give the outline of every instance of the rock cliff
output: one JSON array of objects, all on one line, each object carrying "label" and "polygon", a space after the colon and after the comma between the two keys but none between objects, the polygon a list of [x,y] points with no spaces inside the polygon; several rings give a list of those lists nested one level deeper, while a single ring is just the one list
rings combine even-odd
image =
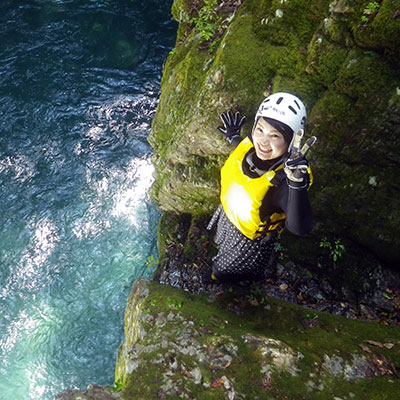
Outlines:
[{"label": "rock cliff", "polygon": [[[329,269],[338,280],[338,288],[344,282],[360,286],[359,272],[365,276],[381,262],[393,267],[399,262],[400,185],[396,175],[400,161],[400,7],[398,1],[386,0],[371,2],[356,0],[174,0],[173,13],[179,24],[176,46],[164,66],[161,98],[149,140],[155,151],[156,180],[152,189],[152,196],[164,212],[160,226],[159,245],[162,268],[158,272],[159,277],[167,271],[162,260],[190,260],[187,265],[180,262],[180,280],[184,271],[201,293],[202,280],[193,271],[207,266],[213,250],[200,227],[218,205],[219,170],[231,150],[215,130],[219,123],[218,113],[231,108],[249,116],[243,134],[249,133],[257,106],[267,94],[279,90],[293,92],[305,101],[309,114],[307,133],[320,139],[311,156],[315,180],[311,193],[317,225],[311,237],[293,240],[288,233],[282,244],[292,259],[307,263],[319,271]],[[57,396],[57,400],[124,399],[308,399],[377,400],[394,399],[400,389],[400,333],[396,327],[347,319],[305,308],[270,297],[257,286],[235,286],[209,296],[193,294],[140,279],[132,288],[125,314],[125,338],[118,352],[115,387],[90,386],[84,391],[69,390]],[[398,293],[395,287],[378,292],[389,302],[393,313],[399,312]],[[313,281],[313,273],[303,267],[304,272]],[[361,290],[370,285],[364,278]],[[346,244],[342,252],[337,244]]]},{"label": "rock cliff", "polygon": [[213,299],[140,279],[134,285],[128,300],[125,316],[125,338],[119,350],[116,371],[116,384],[114,390],[92,386],[84,391],[70,391],[59,396],[57,400],[122,399],[126,400],[181,399],[263,399],[342,399],[373,400],[394,399],[400,388],[398,369],[400,365],[400,332],[397,328],[356,321],[317,312],[265,296],[254,288],[229,290]]},{"label": "rock cliff", "polygon": [[161,98],[149,140],[155,151],[156,180],[151,192],[161,209],[173,213],[197,215],[210,215],[218,204],[219,170],[231,149],[214,129],[220,124],[218,114],[228,109],[239,110],[248,117],[243,136],[250,131],[256,109],[265,95],[275,91],[289,91],[303,98],[309,113],[307,134],[318,136],[318,141],[310,157],[315,177],[311,194],[317,225],[312,235],[302,241],[293,241],[289,234],[284,235],[285,245],[293,258],[317,264],[324,253],[320,248],[321,238],[326,238],[331,251],[339,239],[347,249],[342,264],[352,269],[383,262],[391,266],[400,265],[400,210],[398,203],[400,185],[396,176],[400,161],[400,4],[396,1],[368,2],[364,0],[229,0],[221,1],[175,0],[173,7],[174,18],[179,22],[177,42],[166,63],[163,74]]}]

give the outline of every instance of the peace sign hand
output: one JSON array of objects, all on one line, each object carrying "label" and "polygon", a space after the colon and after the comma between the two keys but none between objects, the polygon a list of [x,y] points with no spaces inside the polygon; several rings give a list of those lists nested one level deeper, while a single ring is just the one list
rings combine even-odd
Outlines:
[{"label": "peace sign hand", "polygon": [[305,157],[308,153],[311,148],[315,143],[317,139],[315,136],[310,137],[301,148],[301,144],[304,133],[304,129],[299,129],[295,134],[293,139],[289,147],[289,158],[285,163],[284,170],[288,179],[291,183],[295,183],[294,186],[289,184],[290,187],[294,188],[299,189],[307,187],[306,177],[308,169],[308,163]]}]

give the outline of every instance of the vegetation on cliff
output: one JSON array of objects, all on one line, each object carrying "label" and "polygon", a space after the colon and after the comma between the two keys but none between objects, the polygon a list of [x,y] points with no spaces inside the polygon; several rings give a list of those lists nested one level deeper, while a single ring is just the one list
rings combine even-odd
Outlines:
[{"label": "vegetation on cliff", "polygon": [[204,296],[192,295],[180,290],[141,280],[135,283],[129,298],[125,316],[126,322],[125,339],[120,348],[117,361],[116,380],[123,399],[272,399],[329,399],[333,398],[367,400],[389,399],[400,389],[396,368],[400,362],[400,333],[397,328],[380,326],[315,312],[271,298],[265,297],[254,287],[248,289],[227,291],[213,301]]},{"label": "vegetation on cliff", "polygon": [[[218,113],[230,109],[239,110],[249,117],[242,135],[249,134],[257,106],[268,93],[280,90],[292,92],[305,100],[309,113],[308,135],[316,135],[319,140],[311,155],[315,181],[311,194],[318,225],[311,236],[293,241],[288,233],[281,244],[292,259],[308,262],[313,268],[301,268],[311,283],[314,274],[328,270],[339,288],[366,291],[369,273],[381,260],[393,266],[398,262],[400,212],[397,204],[400,188],[396,175],[400,161],[400,17],[399,3],[391,0],[372,2],[357,0],[175,0],[172,10],[179,27],[176,45],[164,67],[161,98],[149,140],[155,151],[156,180],[151,195],[164,212],[159,229],[160,264],[175,257],[182,273],[204,289],[200,270],[208,268],[213,249],[202,229],[219,202],[219,170],[231,149],[214,128],[219,125]],[[317,301],[305,308],[270,297],[258,285],[227,288],[213,296],[196,295],[164,285],[141,280],[136,282],[129,297],[125,315],[125,338],[119,350],[114,389],[93,387],[84,392],[68,391],[62,399],[92,399],[101,392],[105,399],[299,399],[386,400],[394,398],[399,391],[400,349],[400,330],[381,319],[381,324],[351,320],[314,310]],[[387,287],[376,293],[386,298],[394,314],[399,312],[399,289]],[[167,274],[171,284],[174,277],[167,268],[157,270],[158,277]],[[289,292],[290,287],[283,282],[280,291]]]},{"label": "vegetation on cliff", "polygon": [[125,313],[125,336],[118,353],[114,388],[92,385],[85,390],[67,390],[57,396],[56,400],[134,400],[177,399],[280,400],[284,399],[305,400],[389,400],[394,399],[400,388],[400,331],[396,327],[352,320],[309,309],[266,296],[257,285],[230,287],[214,296],[195,295],[182,290],[141,279],[136,281],[129,296]]},{"label": "vegetation on cliff", "polygon": [[[365,0],[289,0],[229,0],[223,1],[175,0],[172,11],[179,24],[176,46],[165,64],[160,102],[149,140],[155,151],[156,180],[151,193],[162,210],[178,213],[188,213],[196,216],[211,214],[218,204],[219,169],[231,150],[214,128],[219,125],[219,113],[228,109],[239,110],[249,117],[243,135],[251,130],[253,117],[259,103],[266,94],[278,90],[292,92],[304,100],[309,111],[308,134],[317,136],[319,140],[310,157],[315,177],[311,194],[317,225],[312,235],[293,244],[287,233],[285,245],[294,258],[317,264],[324,251],[318,247],[323,237],[332,243],[339,239],[346,245],[346,252],[340,263],[344,269],[373,266],[380,260],[394,266],[399,263],[400,228],[400,213],[397,200],[400,192],[399,182],[395,178],[400,162],[400,71],[398,62],[400,49],[400,11],[398,2],[383,0],[373,6]],[[207,24],[214,26],[208,32]]]}]

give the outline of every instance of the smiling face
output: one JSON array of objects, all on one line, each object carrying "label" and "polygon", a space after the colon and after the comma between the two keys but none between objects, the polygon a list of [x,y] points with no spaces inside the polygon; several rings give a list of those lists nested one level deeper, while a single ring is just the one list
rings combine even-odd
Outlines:
[{"label": "smiling face", "polygon": [[259,118],[253,132],[252,136],[256,154],[261,160],[269,160],[277,158],[281,156],[287,152],[288,146],[285,140],[283,135],[275,128],[262,118]]}]

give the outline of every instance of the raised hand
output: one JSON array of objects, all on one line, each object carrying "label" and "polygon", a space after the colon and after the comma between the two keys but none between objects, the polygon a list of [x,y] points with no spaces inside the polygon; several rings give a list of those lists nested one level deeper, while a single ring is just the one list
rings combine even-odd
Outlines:
[{"label": "raised hand", "polygon": [[289,147],[289,157],[284,166],[284,170],[289,181],[295,183],[294,188],[303,188],[307,186],[306,177],[308,169],[308,163],[306,159],[306,156],[311,148],[315,143],[317,139],[315,136],[310,137],[301,148],[301,144],[304,133],[304,129],[299,129],[295,134],[293,139]]},{"label": "raised hand", "polygon": [[234,138],[240,138],[240,132],[245,120],[246,116],[241,116],[240,112],[236,112],[234,115],[230,110],[225,113],[219,114],[223,124],[223,126],[217,127],[217,130],[227,139],[229,143],[233,143],[232,142]]}]

